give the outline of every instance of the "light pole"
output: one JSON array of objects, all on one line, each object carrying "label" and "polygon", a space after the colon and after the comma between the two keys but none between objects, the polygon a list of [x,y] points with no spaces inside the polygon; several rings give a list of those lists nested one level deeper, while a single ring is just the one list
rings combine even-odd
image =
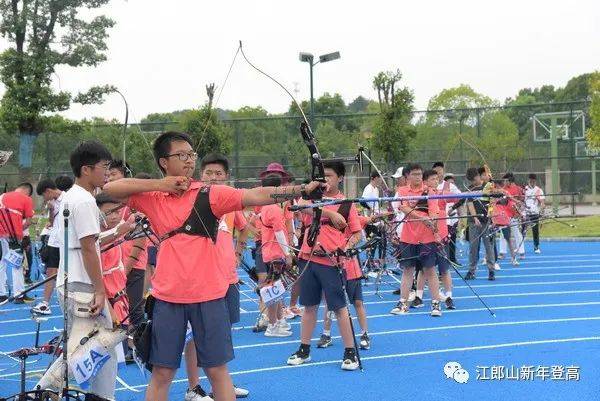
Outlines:
[{"label": "light pole", "polygon": [[340,58],[340,51],[330,53],[319,56],[319,60],[315,62],[313,54],[304,52],[299,53],[299,60],[302,62],[306,62],[309,64],[310,78],[310,112],[309,117],[310,121],[310,125],[314,130],[314,106],[313,83],[313,67],[319,63],[324,63],[330,61],[336,60]]}]

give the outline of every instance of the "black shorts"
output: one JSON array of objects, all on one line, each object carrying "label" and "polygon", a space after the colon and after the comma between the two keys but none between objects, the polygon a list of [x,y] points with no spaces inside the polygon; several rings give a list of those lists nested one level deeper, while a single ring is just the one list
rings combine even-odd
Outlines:
[{"label": "black shorts", "polygon": [[263,261],[261,243],[257,243],[256,247],[255,256],[255,265],[257,274],[262,274],[260,273],[267,274],[268,272],[268,268],[267,264]]},{"label": "black shorts", "polygon": [[358,279],[347,280],[346,285],[346,290],[350,304],[355,304],[356,301],[363,301],[362,282],[362,278],[356,278]]},{"label": "black shorts", "polygon": [[238,286],[235,284],[230,284],[227,292],[225,298],[229,314],[230,323],[233,324],[240,322],[240,294]]},{"label": "black shorts", "polygon": [[302,275],[302,279],[300,283],[300,304],[306,306],[318,306],[321,302],[322,295],[324,294],[326,300],[327,306],[330,311],[336,311],[346,306],[346,302],[339,271],[336,267],[319,264],[311,261],[310,263],[301,259],[298,264],[305,270]]},{"label": "black shorts", "polygon": [[180,367],[182,353],[184,349],[188,320],[191,324],[198,359],[200,367],[207,368],[221,366],[232,360],[234,356],[231,335],[231,327],[227,305],[224,297],[216,300],[190,304],[177,304],[156,299],[154,307],[149,361],[153,365],[175,369]]},{"label": "black shorts", "polygon": [[405,268],[415,267],[418,260],[424,269],[425,268],[435,267],[437,256],[437,243],[415,244],[410,244],[401,242],[399,248],[400,249],[399,260],[400,267]]},{"label": "black shorts", "polygon": [[47,246],[46,253],[46,257],[45,264],[46,268],[58,268],[60,263],[60,251],[58,247]]}]

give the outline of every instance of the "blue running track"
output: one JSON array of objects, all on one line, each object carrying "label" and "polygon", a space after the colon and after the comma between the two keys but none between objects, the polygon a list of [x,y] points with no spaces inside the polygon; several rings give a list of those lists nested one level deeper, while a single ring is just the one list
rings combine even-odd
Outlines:
[{"label": "blue running track", "polygon": [[[477,279],[469,282],[495,312],[497,317],[493,318],[455,273],[453,295],[458,309],[444,312],[441,318],[429,317],[429,294],[425,291],[425,308],[412,310],[407,316],[395,316],[388,314],[398,299],[391,293],[396,284],[390,279],[380,287],[379,295],[375,295],[375,286],[368,282],[364,288],[372,346],[370,350],[361,352],[365,372],[344,372],[340,368],[343,349],[334,324],[334,346],[322,350],[313,345],[311,363],[295,367],[286,366],[286,358],[297,349],[299,336],[299,319],[291,322],[294,336],[289,338],[267,338],[250,330],[257,317],[257,304],[242,294],[242,320],[234,329],[235,360],[229,365],[236,385],[251,390],[250,399],[279,401],[290,400],[460,400],[600,400],[600,312],[595,311],[600,307],[600,242],[551,242],[542,244],[542,255],[534,255],[529,242],[527,258],[517,268],[504,261],[495,282],[488,281],[484,266],[479,266]],[[30,319],[29,306],[8,304],[0,308],[0,353],[34,344],[35,323]],[[117,400],[142,400],[147,381],[136,365],[126,366],[119,367],[119,378],[128,386],[118,383]],[[0,355],[0,398],[19,391],[19,367],[7,357]],[[54,337],[63,325],[55,299],[52,306],[54,314],[41,327],[41,342]],[[449,361],[458,362],[469,375],[468,383],[462,384],[444,375],[444,366]],[[28,363],[28,387],[32,387],[50,360],[45,356]],[[170,400],[182,400],[187,386],[184,369],[180,369],[171,388]],[[254,299],[250,288],[242,286],[243,292]],[[320,333],[319,328],[312,337],[316,340]],[[205,389],[210,385],[202,378]]]}]

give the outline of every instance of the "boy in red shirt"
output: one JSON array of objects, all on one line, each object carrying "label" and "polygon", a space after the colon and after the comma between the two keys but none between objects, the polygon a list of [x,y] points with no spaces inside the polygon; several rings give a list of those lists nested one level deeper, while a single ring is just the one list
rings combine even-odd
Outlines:
[{"label": "boy in red shirt", "polygon": [[[126,286],[127,278],[125,272],[123,261],[123,253],[121,245],[106,247],[108,249],[101,252],[101,263],[104,286],[106,290],[106,296],[114,312],[115,317],[119,322],[125,318],[129,312],[129,301],[126,292]],[[107,196],[105,193],[101,193],[96,196],[96,202],[101,213],[101,227],[103,231],[111,230],[117,227],[121,221],[120,211],[115,209],[120,203]],[[124,323],[129,325],[129,320]]]},{"label": "boy in red shirt", "polygon": [[[181,355],[184,348],[187,323],[191,324],[199,362],[210,380],[216,401],[232,401],[236,397],[226,363],[233,359],[233,349],[231,341],[231,327],[225,297],[229,286],[228,275],[219,260],[219,248],[215,245],[219,220],[223,215],[250,206],[271,204],[277,201],[271,196],[278,193],[279,189],[265,187],[243,190],[220,185],[209,186],[191,179],[194,171],[197,157],[188,134],[166,131],[155,140],[153,148],[155,159],[160,169],[166,176],[162,179],[124,179],[105,184],[105,192],[146,215],[157,235],[162,238],[152,282],[152,293],[155,298],[150,356],[149,363],[153,365],[152,375],[146,393],[146,401],[167,401],[169,388],[181,360]],[[323,185],[317,181],[303,186],[287,187],[287,192],[293,194],[308,193]]]},{"label": "boy in red shirt", "polygon": [[[0,260],[0,302],[4,301],[8,298],[6,294],[6,286],[7,276],[6,272],[7,266],[6,257],[11,250],[23,253],[21,245],[24,230],[28,228],[31,223],[31,219],[34,214],[32,197],[32,186],[28,183],[21,183],[14,191],[5,193],[0,196],[0,243],[2,247],[2,260]],[[21,263],[21,266],[14,266],[11,270],[13,281],[13,294],[18,294],[24,290],[25,282]],[[14,303],[19,304],[33,301],[33,299],[27,296],[15,298]]]},{"label": "boy in red shirt", "polygon": [[[343,266],[346,276],[346,292],[350,303],[354,305],[357,317],[362,333],[359,344],[361,349],[370,349],[370,339],[368,335],[368,330],[366,308],[364,307],[362,287],[363,274],[357,256],[345,259]],[[332,344],[331,331],[331,319],[327,307],[325,307],[323,315],[323,331],[320,339],[317,345],[318,348],[326,348]],[[370,216],[358,216],[363,230],[367,225],[372,223],[380,217],[380,215],[374,215]],[[345,234],[349,237],[353,234],[347,228]]]},{"label": "boy in red shirt", "polygon": [[[333,205],[324,207],[322,216],[326,219],[321,225],[319,234],[313,248],[304,240],[299,257],[299,268],[303,270],[300,285],[300,303],[305,306],[301,324],[301,343],[298,351],[291,355],[286,362],[290,365],[298,365],[310,360],[310,347],[311,339],[316,323],[318,307],[324,294],[328,309],[335,312],[345,349],[341,368],[345,370],[355,370],[359,367],[348,310],[336,258],[331,256],[332,252],[339,250],[343,251],[354,246],[360,238],[360,233],[362,229],[355,206],[352,203],[345,216],[338,212],[342,206]],[[336,162],[325,163],[325,177],[329,187],[324,196],[329,199],[342,199],[346,196],[338,189],[345,175],[344,163]],[[352,235],[348,239],[344,232],[347,226]],[[312,214],[311,210],[304,214]]]},{"label": "boy in red shirt", "polygon": [[[288,237],[285,215],[281,205],[276,204],[261,207],[259,218],[261,225],[261,233],[262,253],[263,261],[268,266],[268,275],[273,275],[274,269],[280,268],[284,265],[291,266],[292,260],[289,248]],[[265,332],[265,336],[270,337],[287,337],[292,335],[291,328],[283,316],[283,302],[277,302],[267,307],[267,314],[269,323]],[[267,175],[261,181],[263,186],[280,186],[282,181],[280,177],[276,175]]]},{"label": "boy in red shirt", "polygon": [[[439,246],[443,248],[436,252],[436,264],[438,268],[438,273],[446,291],[445,296],[446,309],[456,309],[452,297],[452,278],[449,269],[450,265],[448,248],[449,249],[448,237],[449,233],[447,222],[446,204],[455,201],[451,199],[438,199],[439,213],[439,219],[435,222],[438,228],[439,236],[442,242]],[[433,169],[423,172],[423,181],[429,189],[429,194],[438,194],[438,189],[439,180],[437,171]],[[417,277],[417,288],[415,298],[411,304],[411,308],[418,308],[423,306],[423,297],[425,282],[425,276],[422,274]],[[440,293],[440,299],[444,298]]]},{"label": "boy in red shirt", "polygon": [[[424,278],[428,281],[432,300],[431,315],[435,317],[441,316],[439,286],[439,282],[434,268],[437,257],[437,248],[441,240],[438,229],[438,223],[429,219],[439,217],[439,209],[437,200],[423,200],[419,201],[401,201],[399,208],[405,215],[407,220],[404,225],[400,239],[400,265],[403,269],[400,299],[396,307],[392,309],[391,313],[396,315],[401,314],[406,314],[410,311],[407,299],[413,280],[415,270],[416,260],[420,261]],[[428,187],[423,182],[423,171],[420,165],[411,163],[406,168],[408,176],[407,185],[398,189],[398,196],[418,196],[430,194]]]}]

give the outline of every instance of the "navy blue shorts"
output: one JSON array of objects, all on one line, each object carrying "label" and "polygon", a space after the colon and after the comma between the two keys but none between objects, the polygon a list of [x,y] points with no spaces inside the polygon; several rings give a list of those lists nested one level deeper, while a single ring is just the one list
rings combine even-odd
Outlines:
[{"label": "navy blue shorts", "polygon": [[442,275],[446,273],[450,267],[450,263],[446,255],[448,255],[449,245],[448,244],[444,245],[444,250],[441,251],[443,252],[438,252],[436,258],[436,262],[438,269],[439,274]]},{"label": "navy blue shorts", "polygon": [[263,261],[261,243],[257,241],[256,245],[255,258],[255,265],[257,274],[264,273],[262,274],[267,274],[268,272],[268,268],[267,264]]},{"label": "navy blue shorts", "polygon": [[225,298],[227,305],[229,313],[229,319],[231,324],[239,323],[240,319],[240,294],[238,286],[235,284],[230,284],[227,292]]},{"label": "navy blue shorts", "polygon": [[361,277],[356,279],[348,280],[346,283],[346,290],[350,304],[355,304],[356,301],[363,301],[362,282]]},{"label": "navy blue shorts", "polygon": [[410,267],[415,267],[418,260],[423,268],[429,268],[435,266],[437,257],[437,243],[415,244],[411,244],[400,242],[399,248],[400,252],[398,256],[399,263],[401,268]]},{"label": "navy blue shorts", "polygon": [[221,366],[231,361],[234,357],[231,335],[231,327],[227,305],[224,297],[219,299],[205,302],[189,304],[176,304],[157,299],[153,311],[153,318],[150,357],[150,364],[175,369],[180,367],[182,353],[184,348],[188,320],[192,328],[196,351],[200,367],[207,368]]},{"label": "navy blue shorts", "polygon": [[309,263],[305,260],[300,259],[298,263],[304,270],[300,284],[300,304],[306,306],[316,306],[320,304],[323,293],[326,300],[327,306],[330,311],[336,311],[346,306],[346,302],[339,271],[337,268],[312,262]]},{"label": "navy blue shorts", "polygon": [[152,266],[156,266],[157,249],[156,247],[151,245],[147,247],[147,263]]}]

